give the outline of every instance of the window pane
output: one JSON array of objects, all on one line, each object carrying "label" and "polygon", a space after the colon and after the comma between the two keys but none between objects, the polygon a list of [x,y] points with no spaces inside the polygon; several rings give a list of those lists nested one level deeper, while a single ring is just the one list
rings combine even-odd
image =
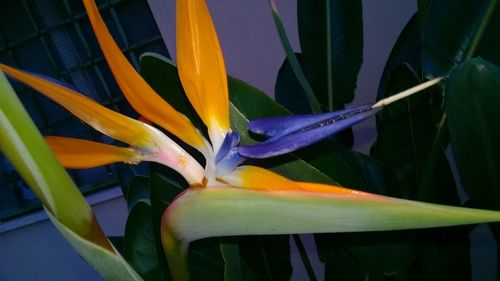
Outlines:
[{"label": "window pane", "polygon": [[[108,107],[134,117],[138,116],[123,98],[104,60],[82,6],[81,0],[1,0],[0,5],[0,62],[31,71],[41,73],[59,79],[75,86],[78,90]],[[168,57],[168,53],[162,41],[158,30],[147,4],[147,0],[116,0],[112,1],[96,1],[111,32],[121,48],[133,64],[138,67],[138,56],[145,51],[153,51]],[[77,137],[109,143],[116,143],[111,139],[102,135],[72,116],[63,108],[19,83],[12,81],[14,87],[24,105],[43,134]],[[40,207],[33,194],[8,162],[4,156],[0,154],[0,220],[8,219]],[[99,168],[68,171],[83,192],[91,192],[95,190],[117,184],[118,178],[114,165]]]}]

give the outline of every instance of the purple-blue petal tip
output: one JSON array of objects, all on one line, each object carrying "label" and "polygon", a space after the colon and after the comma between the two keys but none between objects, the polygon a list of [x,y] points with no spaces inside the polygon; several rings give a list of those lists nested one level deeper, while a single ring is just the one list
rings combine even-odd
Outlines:
[{"label": "purple-blue petal tip", "polygon": [[232,171],[247,159],[248,158],[244,157],[238,153],[238,149],[237,147],[233,147],[225,156],[224,158],[217,163],[216,173],[219,174],[225,174]]},{"label": "purple-blue petal tip", "polygon": [[227,133],[221,146],[216,156],[216,163],[220,162],[221,160],[225,158],[232,148],[236,147],[239,143],[239,135],[235,132],[229,132],[231,133]]},{"label": "purple-blue petal tip", "polygon": [[243,156],[250,158],[267,158],[291,152],[315,143],[320,141],[366,119],[370,116],[377,112],[377,110],[372,109],[372,103],[328,113],[264,118],[251,121],[249,125],[249,130],[255,133],[262,134],[269,137],[266,141],[252,145],[239,147],[238,152]]}]

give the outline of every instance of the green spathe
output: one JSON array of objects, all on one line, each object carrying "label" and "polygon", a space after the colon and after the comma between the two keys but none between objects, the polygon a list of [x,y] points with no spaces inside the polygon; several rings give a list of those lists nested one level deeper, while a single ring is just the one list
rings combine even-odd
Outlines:
[{"label": "green spathe", "polygon": [[449,206],[399,199],[359,192],[337,195],[297,191],[264,191],[226,187],[210,188],[191,188],[175,200],[168,208],[163,218],[163,224],[185,245],[191,241],[207,237],[222,236],[276,234],[375,231],[424,228],[500,221],[500,212]]}]

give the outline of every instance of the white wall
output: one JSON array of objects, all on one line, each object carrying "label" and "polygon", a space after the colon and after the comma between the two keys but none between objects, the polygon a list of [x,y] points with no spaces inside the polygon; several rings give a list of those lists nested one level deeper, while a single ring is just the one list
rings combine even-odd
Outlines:
[{"label": "white wall", "polygon": [[[84,281],[101,280],[100,276],[84,261],[78,255],[48,219],[40,222],[0,234],[0,281],[32,281],[36,280],[65,281],[69,280],[76,281]],[[121,196],[104,202],[93,205],[93,210],[105,233],[111,236],[123,235],[127,210],[125,201]]]}]

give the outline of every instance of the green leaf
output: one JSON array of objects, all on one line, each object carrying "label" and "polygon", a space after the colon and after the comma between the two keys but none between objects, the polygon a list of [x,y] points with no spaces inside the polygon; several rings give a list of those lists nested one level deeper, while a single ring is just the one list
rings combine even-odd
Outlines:
[{"label": "green leaf", "polygon": [[[439,1],[431,1],[424,26],[422,38],[422,48],[423,72],[426,77],[435,77],[449,74],[451,70],[463,61],[477,55],[481,55],[481,53],[477,53],[479,45],[488,24],[493,17],[499,17],[498,9],[495,11],[496,0],[478,0],[474,1],[462,0],[441,0]],[[487,49],[492,50],[496,50],[498,43],[491,45],[488,49],[484,44],[481,48],[483,52]],[[499,26],[491,27],[490,32],[498,33],[497,32]],[[498,52],[493,51],[496,58],[499,58]],[[495,37],[498,38],[496,33]]]},{"label": "green leaf", "polygon": [[421,30],[425,27],[424,26],[427,19],[429,5],[431,1],[432,0],[418,0],[418,13],[417,11],[418,19],[418,26],[419,30]]},{"label": "green leaf", "polygon": [[[335,145],[329,145],[330,149],[334,151],[348,166],[358,178],[360,182],[358,189],[369,192],[379,194],[386,194],[386,184],[384,177],[385,174],[393,172],[386,167],[383,167],[380,162],[373,158],[362,153]],[[321,166],[320,170],[323,171],[325,168]]]},{"label": "green leaf", "polygon": [[343,240],[339,235],[325,234],[317,234],[314,236],[318,247],[318,253],[321,260],[325,265],[324,280],[344,280],[349,281],[364,280],[368,280],[368,274],[365,269],[361,267],[359,263],[348,250]]},{"label": "green leaf", "polygon": [[[275,98],[277,102],[286,108],[286,109],[295,114],[306,114],[311,113],[310,107],[308,106],[308,102],[305,96],[304,92],[300,86],[297,78],[293,72],[290,64],[288,60],[289,59],[285,59],[279,70],[276,80],[275,89]],[[296,56],[298,61],[301,66],[303,65],[302,58],[301,54],[297,53]]]},{"label": "green leaf", "polygon": [[111,280],[142,280],[125,261],[104,235],[86,201],[68,175],[61,166],[47,145],[17,97],[4,74],[0,73],[0,128],[0,151],[9,159],[43,204],[48,215],[51,220],[63,235],[86,261],[106,279]]},{"label": "green leaf", "polygon": [[149,280],[154,281],[159,280],[163,280],[161,274],[160,269],[161,263],[158,255],[154,233],[155,231],[152,219],[152,209],[150,205],[143,201],[139,201],[132,205],[126,224],[124,240],[124,257],[137,272],[142,276],[144,280]]},{"label": "green leaf", "polygon": [[416,243],[418,250],[417,262],[419,273],[421,280],[442,280],[446,279],[453,280],[471,280],[472,276],[472,269],[470,263],[471,259],[470,254],[470,244],[469,235],[473,226],[463,226],[459,227],[445,228],[422,230],[418,231],[418,237]]},{"label": "green leaf", "polygon": [[239,246],[237,240],[231,237],[220,238],[220,243],[221,251],[224,261],[225,266],[224,275],[224,281],[238,281],[242,280],[242,271],[241,267]]},{"label": "green leaf", "polygon": [[[416,198],[418,187],[421,181],[431,153],[434,139],[437,132],[437,125],[442,114],[441,107],[441,96],[438,92],[426,91],[390,105],[377,115],[377,139],[373,151],[373,156],[392,168],[399,170],[403,177],[410,179],[410,186],[406,186],[407,190],[403,190],[401,185],[394,187],[392,192],[385,193],[388,195],[406,198]],[[427,192],[447,194],[448,200],[440,203],[447,203],[458,204],[459,202],[454,180],[443,150],[439,150],[438,162],[433,173],[432,179],[427,183],[431,187],[425,187]],[[415,72],[406,63],[395,68],[388,80],[386,88],[382,89],[381,98],[385,98],[418,84],[420,82]],[[431,194],[426,194],[424,200],[430,200],[436,203],[436,197]]]},{"label": "green leaf", "polygon": [[362,11],[362,4],[360,0],[344,1],[338,0],[318,1],[298,0],[298,9],[299,38],[301,46],[305,72],[320,103],[330,111],[341,108],[347,103],[352,101],[358,73],[362,60],[363,38]]},{"label": "green leaf", "polygon": [[225,266],[220,247],[219,238],[207,238],[190,243],[189,248],[189,265],[190,275],[192,280],[215,281],[219,280],[223,281],[224,279]]},{"label": "green leaf", "polygon": [[290,259],[289,235],[276,235],[272,236],[246,236],[238,238],[241,257],[255,275],[253,280],[276,280],[290,280],[292,273],[292,267]]},{"label": "green leaf", "polygon": [[150,190],[149,177],[141,176],[135,176],[131,181],[128,188],[128,192],[126,196],[127,201],[129,210],[131,210],[136,203],[143,202],[150,205],[151,197]]},{"label": "green leaf", "polygon": [[164,251],[161,239],[161,222],[164,211],[177,195],[181,193],[187,185],[184,179],[177,173],[161,165],[153,164],[151,166],[150,181],[151,202],[153,225],[153,233],[155,237],[157,251],[159,259],[161,272],[164,279],[170,277],[170,273]]},{"label": "green leaf", "polygon": [[499,114],[500,102],[500,96],[497,91],[500,87],[500,68],[481,59],[475,59],[465,63],[456,69],[450,76],[446,89],[445,110],[448,116],[448,124],[452,149],[460,175],[461,183],[475,204],[484,208],[499,209],[500,205],[500,155],[500,118]]},{"label": "green leaf", "polygon": [[358,280],[367,278],[370,280],[385,280],[386,276],[404,275],[406,268],[415,260],[416,254],[416,245],[412,244],[414,235],[413,231],[386,231],[384,232],[352,233],[329,235],[315,235],[317,244],[321,246],[319,251],[322,259],[325,263],[325,280],[337,279],[346,280]]},{"label": "green leaf", "polygon": [[117,172],[118,182],[124,196],[127,197],[128,191],[129,186],[133,178],[137,176],[146,176],[149,168],[149,163],[143,162],[136,165],[132,165],[124,163],[114,163]]}]

